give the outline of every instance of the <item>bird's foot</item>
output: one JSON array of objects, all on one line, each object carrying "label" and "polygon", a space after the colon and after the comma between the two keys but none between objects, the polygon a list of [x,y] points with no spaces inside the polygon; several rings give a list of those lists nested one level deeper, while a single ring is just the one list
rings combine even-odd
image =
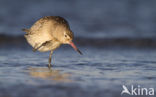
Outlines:
[{"label": "bird's foot", "polygon": [[48,67],[50,70],[52,66],[53,65],[49,63],[48,66]]}]

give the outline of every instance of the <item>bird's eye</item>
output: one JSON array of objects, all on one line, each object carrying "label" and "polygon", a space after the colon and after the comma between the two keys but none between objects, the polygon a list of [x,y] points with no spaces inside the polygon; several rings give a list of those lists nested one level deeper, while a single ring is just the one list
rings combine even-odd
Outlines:
[{"label": "bird's eye", "polygon": [[67,37],[67,35],[64,36]]}]

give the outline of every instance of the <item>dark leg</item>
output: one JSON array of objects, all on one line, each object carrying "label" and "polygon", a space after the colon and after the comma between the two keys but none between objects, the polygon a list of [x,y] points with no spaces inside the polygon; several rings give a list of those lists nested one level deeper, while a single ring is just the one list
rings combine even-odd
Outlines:
[{"label": "dark leg", "polygon": [[43,46],[44,46],[48,45],[51,41],[52,40],[48,41],[47,41],[43,43],[39,46],[38,47],[37,43],[33,49],[34,53],[36,51]]},{"label": "dark leg", "polygon": [[48,66],[50,69],[52,65],[51,64],[51,58],[53,53],[52,49],[49,56],[49,61],[47,62],[49,62]]}]

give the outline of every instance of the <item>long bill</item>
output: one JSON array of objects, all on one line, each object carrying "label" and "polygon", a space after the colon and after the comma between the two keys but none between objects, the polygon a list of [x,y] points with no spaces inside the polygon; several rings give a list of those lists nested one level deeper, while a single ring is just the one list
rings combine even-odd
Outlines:
[{"label": "long bill", "polygon": [[80,54],[82,55],[82,53],[76,46],[73,42],[70,42],[70,44],[74,49],[76,51]]}]

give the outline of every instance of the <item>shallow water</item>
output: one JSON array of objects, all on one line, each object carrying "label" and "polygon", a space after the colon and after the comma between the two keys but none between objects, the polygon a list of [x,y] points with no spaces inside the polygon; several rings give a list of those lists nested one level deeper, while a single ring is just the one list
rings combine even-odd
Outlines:
[{"label": "shallow water", "polygon": [[[47,62],[49,53],[40,53],[38,52],[34,53],[29,49],[10,49],[12,50],[5,49],[1,49],[0,52],[0,96],[3,97],[49,97],[53,96],[58,97],[114,97],[121,97],[122,85],[128,85],[126,86],[135,85],[135,86],[139,85],[142,87],[149,87],[156,88],[156,50],[150,49],[143,50],[135,49],[117,49],[119,48],[113,49],[104,49],[88,48],[82,47],[80,48],[84,54],[83,57],[70,48],[68,49],[62,47],[62,48],[56,51],[53,56],[53,66],[51,71],[47,67]],[[144,97],[143,95],[138,97]],[[123,97],[128,96],[127,94]]]}]

